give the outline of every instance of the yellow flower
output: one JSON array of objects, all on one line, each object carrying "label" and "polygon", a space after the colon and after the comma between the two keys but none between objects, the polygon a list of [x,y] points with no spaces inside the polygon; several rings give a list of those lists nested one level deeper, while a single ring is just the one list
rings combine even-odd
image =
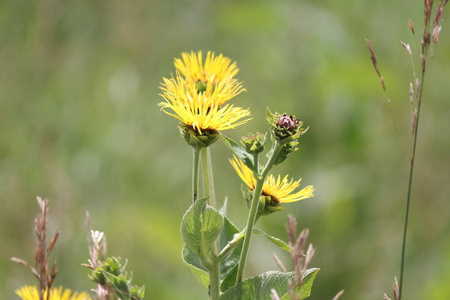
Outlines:
[{"label": "yellow flower", "polygon": [[[163,77],[163,81],[161,88],[164,94],[163,97],[166,96],[175,98],[187,105],[189,105],[194,99],[202,99],[203,101],[207,100],[210,106],[216,105],[221,106],[226,102],[239,94],[243,91],[242,87],[236,80],[232,79],[221,81],[216,84],[208,81],[203,87],[199,87],[195,82],[184,79],[178,72],[176,78],[173,77],[169,79]],[[197,95],[200,95],[204,97],[198,97]]]},{"label": "yellow flower", "polygon": [[[93,299],[85,292],[79,293],[74,293],[69,289],[64,290],[60,287],[51,289],[49,299],[52,300],[89,300]],[[15,291],[23,300],[39,300],[39,293],[38,289],[34,286],[25,286]],[[44,299],[47,299],[47,290],[44,293]]]},{"label": "yellow flower", "polygon": [[[270,196],[272,200],[278,203],[288,203],[302,200],[307,198],[314,197],[314,189],[312,185],[306,187],[296,192],[294,192],[300,185],[301,180],[295,181],[292,179],[288,180],[288,174],[283,179],[279,174],[277,178],[270,174],[266,179],[263,185],[262,194],[264,196]],[[256,179],[255,179],[252,171],[241,161],[234,157],[230,162],[239,176],[249,188],[253,190],[256,185]]]},{"label": "yellow flower", "polygon": [[[226,96],[227,92],[221,93],[217,92],[223,87],[219,85],[211,94],[203,93],[198,93],[194,83],[187,81],[178,75],[176,79],[164,79],[164,83],[162,88],[163,92],[161,95],[166,101],[159,104],[166,113],[178,119],[184,124],[192,128],[201,134],[203,130],[208,130],[219,131],[234,128],[249,121],[250,112],[248,109],[244,109],[230,105],[221,106],[220,104]],[[171,112],[165,109],[169,109],[173,112]]]},{"label": "yellow flower", "polygon": [[187,78],[196,82],[201,81],[216,84],[221,81],[230,79],[237,74],[239,70],[236,65],[236,62],[232,63],[230,59],[222,55],[216,56],[214,52],[207,51],[205,63],[203,65],[202,52],[200,51],[196,53],[192,51],[189,53],[185,52],[181,54],[182,58],[175,58],[174,63],[175,67]]}]

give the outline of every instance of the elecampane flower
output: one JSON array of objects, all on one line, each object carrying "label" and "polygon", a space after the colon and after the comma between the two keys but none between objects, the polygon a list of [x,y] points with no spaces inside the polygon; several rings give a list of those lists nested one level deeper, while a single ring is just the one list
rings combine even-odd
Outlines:
[{"label": "elecampane flower", "polygon": [[166,113],[178,119],[186,125],[191,127],[201,133],[202,130],[223,130],[230,129],[245,123],[249,120],[250,112],[248,109],[244,109],[227,104],[223,106],[219,105],[224,94],[213,92],[211,94],[203,93],[198,93],[194,83],[185,80],[178,75],[177,79],[164,79],[164,83],[162,88],[163,92],[161,95],[166,101],[159,104]]},{"label": "elecampane flower", "polygon": [[209,82],[216,84],[221,81],[230,79],[237,74],[239,70],[236,65],[236,62],[231,63],[231,59],[225,57],[221,54],[215,57],[215,53],[208,51],[205,62],[203,65],[202,50],[196,53],[192,51],[189,53],[185,52],[181,54],[182,58],[175,58],[174,63],[175,67],[187,78],[196,82],[200,81]]},{"label": "elecampane flower", "polygon": [[[314,189],[312,185],[310,185],[296,192],[293,192],[300,186],[301,180],[295,181],[292,179],[288,180],[288,174],[283,179],[279,174],[277,178],[270,174],[266,179],[263,185],[262,195],[269,196],[277,203],[287,203],[294,202],[309,198],[314,196]],[[234,157],[230,162],[239,176],[249,188],[253,190],[255,188],[256,182],[252,171],[241,161]]]},{"label": "elecampane flower", "polygon": [[[64,288],[60,287],[58,288],[54,288],[50,290],[50,295],[49,299],[52,300],[90,300],[92,299],[86,292],[79,293],[73,292],[69,289],[62,290]],[[15,291],[17,292],[15,293],[20,296],[22,300],[39,300],[39,293],[38,289],[34,286],[25,286]],[[47,299],[47,295],[48,291],[46,290],[44,293],[44,299]]]},{"label": "elecampane flower", "polygon": [[[163,91],[165,96],[169,96],[177,99],[188,105],[194,98],[198,100],[201,98],[203,101],[208,100],[211,106],[215,105],[222,106],[223,104],[244,91],[241,85],[234,79],[230,79],[221,81],[214,85],[210,82],[207,82],[205,86],[200,87],[194,82],[185,79],[177,72],[177,76],[169,79],[163,77],[163,82],[161,88]],[[203,95],[204,97],[198,97],[197,94]]]},{"label": "elecampane flower", "polygon": [[[249,109],[244,109],[230,105],[226,105],[222,107],[214,106],[210,106],[208,99],[193,99],[190,105],[186,105],[182,102],[172,98],[163,96],[166,100],[166,102],[159,103],[163,111],[179,120],[184,124],[192,128],[200,133],[205,130],[212,130],[219,131],[234,128],[245,123],[251,119],[249,118],[245,118],[251,115]],[[168,111],[169,108],[172,112]]]}]

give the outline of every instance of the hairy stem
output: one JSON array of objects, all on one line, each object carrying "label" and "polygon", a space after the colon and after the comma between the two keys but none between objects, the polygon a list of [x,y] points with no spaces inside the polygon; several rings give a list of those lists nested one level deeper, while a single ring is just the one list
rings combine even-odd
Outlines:
[{"label": "hairy stem", "polygon": [[192,178],[192,199],[194,203],[197,200],[198,196],[198,190],[199,166],[200,148],[194,147],[193,148],[193,159]]},{"label": "hairy stem", "polygon": [[[249,213],[245,230],[245,235],[239,263],[238,267],[238,271],[236,279],[236,283],[242,281],[246,261],[249,249],[252,234],[254,225],[257,218],[257,213],[261,194],[264,182],[269,172],[272,168],[274,163],[280,152],[282,147],[278,141],[275,141],[274,149],[271,156],[267,162],[260,175],[258,172],[254,172],[256,181],[256,185],[254,190]],[[254,160],[257,162],[257,159]],[[258,166],[255,167],[258,169]]]},{"label": "hairy stem", "polygon": [[219,264],[219,260],[215,258],[214,259],[213,264],[211,265],[209,269],[210,283],[210,294],[211,300],[215,300],[219,299],[220,293],[220,285]]},{"label": "hairy stem", "polygon": [[[208,147],[201,149],[201,159],[203,178],[203,197],[209,197],[209,204],[214,208],[216,208],[215,193],[213,175],[212,165],[209,148]],[[220,293],[220,262],[217,256],[219,246],[218,239],[214,244],[212,251],[210,254],[211,262],[206,266],[209,272],[210,282],[210,296],[212,300],[216,300],[219,299]]]},{"label": "hairy stem", "polygon": [[201,151],[201,159],[203,175],[204,197],[209,197],[209,203],[212,207],[216,209],[216,205],[215,192],[213,174],[212,164],[210,152],[208,146],[207,148],[203,148]]}]

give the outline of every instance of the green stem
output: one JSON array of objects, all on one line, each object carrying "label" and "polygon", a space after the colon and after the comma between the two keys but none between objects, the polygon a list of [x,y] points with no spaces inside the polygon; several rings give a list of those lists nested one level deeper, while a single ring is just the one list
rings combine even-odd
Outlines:
[{"label": "green stem", "polygon": [[421,82],[418,101],[417,113],[417,117],[415,123],[414,134],[413,139],[412,154],[410,162],[410,168],[408,188],[406,203],[405,216],[402,247],[401,260],[400,272],[399,289],[399,300],[401,300],[402,294],[403,281],[404,273],[404,265],[406,249],[406,241],[408,224],[409,216],[409,211],[411,195],[413,176],[414,165],[415,159],[417,138],[419,121],[423,90],[424,85],[425,73],[425,69],[422,70]]},{"label": "green stem", "polygon": [[199,160],[200,152],[201,148],[193,147],[193,159],[192,178],[192,199],[194,203],[197,200],[198,196],[198,187],[199,167]]},{"label": "green stem", "polygon": [[211,158],[209,148],[202,148],[201,153],[202,168],[203,176],[203,185],[204,197],[209,197],[209,203],[212,207],[216,209],[216,205],[215,192],[213,174]]},{"label": "green stem", "polygon": [[[245,230],[245,235],[239,263],[238,267],[238,271],[236,279],[236,284],[243,280],[242,279],[249,248],[254,225],[257,218],[257,213],[261,194],[264,182],[269,172],[272,168],[275,161],[281,151],[282,145],[276,140],[272,154],[261,173],[255,172],[256,185],[254,190],[249,213]],[[257,159],[254,160],[257,162]]]},{"label": "green stem", "polygon": [[210,147],[206,148],[207,152],[208,171],[209,183],[210,200],[211,206],[217,209],[216,197],[215,192],[214,178],[213,173],[212,163],[211,154],[209,148]]},{"label": "green stem", "polygon": [[[213,176],[212,165],[209,149],[208,147],[201,149],[201,159],[203,178],[203,197],[209,197],[209,204],[214,208],[216,208],[215,193]],[[206,266],[209,272],[210,282],[210,296],[212,300],[216,300],[219,299],[220,293],[220,262],[217,258],[217,254],[219,246],[218,239],[214,244],[212,251],[210,254],[211,259],[211,263],[208,263]]]},{"label": "green stem", "polygon": [[245,235],[243,232],[240,232],[238,236],[228,243],[220,252],[217,256],[217,259],[220,261],[233,249],[241,242]]},{"label": "green stem", "polygon": [[210,283],[210,294],[211,300],[215,300],[219,299],[220,293],[220,285],[219,264],[219,260],[215,258],[212,264],[209,269]]}]

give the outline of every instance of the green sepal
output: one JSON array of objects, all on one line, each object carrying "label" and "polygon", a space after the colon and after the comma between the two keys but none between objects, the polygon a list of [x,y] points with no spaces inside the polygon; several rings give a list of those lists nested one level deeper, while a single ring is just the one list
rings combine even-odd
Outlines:
[{"label": "green sepal", "polygon": [[181,225],[181,234],[186,246],[199,256],[203,265],[208,260],[210,252],[215,240],[219,237],[223,224],[223,216],[216,210],[207,204],[207,198],[203,198],[197,200],[187,211],[183,217]]},{"label": "green sepal", "polygon": [[270,241],[281,249],[290,253],[291,251],[289,244],[280,239],[270,235],[263,231],[259,229],[253,229],[253,234],[263,235],[269,239]]},{"label": "green sepal", "polygon": [[220,134],[222,138],[222,139],[229,149],[232,150],[233,154],[237,156],[249,169],[253,171],[257,171],[254,162],[254,156],[251,154],[247,152],[247,151],[243,146],[236,142],[232,139],[222,134]]},{"label": "green sepal", "polygon": [[208,289],[210,280],[209,275],[207,270],[201,263],[199,256],[192,251],[189,247],[184,246],[182,252],[182,257],[183,261],[197,280],[207,289]]},{"label": "green sepal", "polygon": [[219,299],[222,300],[233,300],[237,299],[244,300],[250,300],[259,299],[257,300],[271,299],[270,294],[272,289],[275,289],[279,295],[285,295],[288,291],[288,280],[292,280],[294,276],[293,272],[285,273],[277,271],[269,271],[250,278],[245,279],[227,290]]},{"label": "green sepal", "polygon": [[[311,294],[313,283],[317,274],[320,270],[319,268],[313,268],[306,270],[302,275],[302,284],[299,292],[298,290],[298,286],[294,287],[296,288],[296,293],[300,292],[301,298],[300,296],[300,300],[308,298]],[[283,296],[282,295],[281,300],[288,300],[290,299],[289,294],[287,294]]]},{"label": "green sepal", "polygon": [[208,147],[216,141],[219,137],[219,132],[215,130],[207,130],[209,129],[203,130],[200,134],[200,132],[187,125],[180,123],[179,127],[180,133],[184,140],[191,146],[198,149]]},{"label": "green sepal", "polygon": [[[273,200],[272,196],[267,196],[261,195],[259,201],[258,209],[257,214],[257,219],[261,216],[266,216],[271,214],[275,212],[282,211],[283,209],[282,205],[279,203]],[[253,196],[254,191],[250,189],[245,189],[244,186],[242,190],[243,196],[247,203],[247,207],[250,208]]]},{"label": "green sepal", "polygon": [[248,136],[245,136],[241,138],[241,145],[246,149],[247,153],[254,155],[256,155],[260,153],[264,150],[265,146],[266,136],[268,134],[262,134],[258,132],[254,134],[249,133]]}]

